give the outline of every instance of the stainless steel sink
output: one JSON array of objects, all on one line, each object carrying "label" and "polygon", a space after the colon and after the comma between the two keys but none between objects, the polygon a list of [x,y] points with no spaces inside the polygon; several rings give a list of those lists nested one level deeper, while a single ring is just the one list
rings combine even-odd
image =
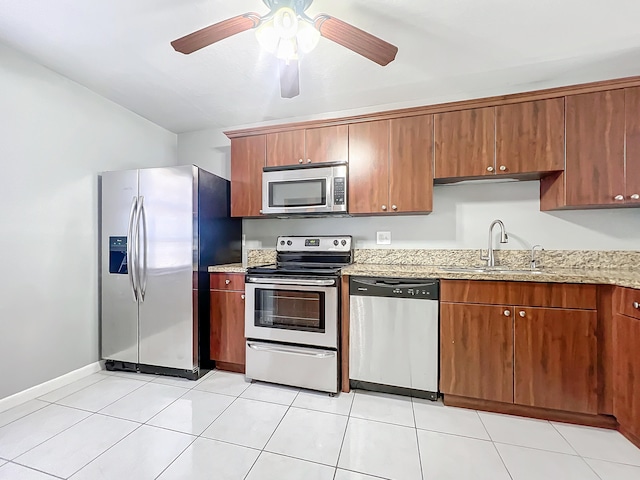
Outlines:
[{"label": "stainless steel sink", "polygon": [[524,269],[514,269],[495,267],[491,268],[485,267],[443,267],[440,269],[447,272],[458,273],[469,273],[492,274],[531,274],[535,275],[544,273],[540,270]]}]

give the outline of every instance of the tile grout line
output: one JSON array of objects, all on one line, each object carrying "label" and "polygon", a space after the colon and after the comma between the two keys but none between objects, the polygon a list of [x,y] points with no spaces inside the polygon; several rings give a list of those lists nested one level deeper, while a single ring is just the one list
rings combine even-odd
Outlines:
[{"label": "tile grout line", "polygon": [[412,396],[410,399],[415,433],[416,444],[418,452],[418,457],[421,475],[422,478],[425,479],[424,471],[421,456],[421,452],[419,439],[416,419],[415,416],[415,406],[414,401]]},{"label": "tile grout line", "polygon": [[[265,449],[273,436],[286,416],[290,409],[292,404],[294,403],[300,393],[300,388],[293,399],[282,417],[264,445],[261,449],[261,451],[256,460],[245,476],[244,475],[243,480],[246,480],[255,466],[255,465],[259,459],[265,451]],[[265,453],[273,453],[268,451]],[[252,381],[252,385],[254,384]]]},{"label": "tile grout line", "polygon": [[[37,399],[33,399],[47,404],[35,410],[17,418],[1,426],[0,429],[1,429],[16,422],[33,414],[53,404],[52,402],[49,402]],[[17,405],[13,408],[16,408],[25,404],[29,402],[24,402],[24,403]],[[10,411],[12,409],[10,409],[6,411]]]},{"label": "tile grout line", "polygon": [[[60,388],[36,398],[38,400],[50,403],[51,404],[57,404],[57,402],[82,391],[92,386],[102,382],[106,380],[109,376],[101,374],[100,372],[96,372],[95,375],[100,375],[104,378],[93,383],[85,386],[81,388],[76,391],[64,396],[60,398],[55,401],[51,401],[40,399],[49,394],[73,384],[74,382],[65,386],[61,387]],[[83,378],[90,378],[88,376]],[[77,380],[79,381],[83,379]]]},{"label": "tile grout line", "polygon": [[344,447],[344,442],[346,438],[348,428],[351,417],[351,413],[355,399],[356,393],[353,389],[353,393],[347,416],[347,422],[340,447],[336,467],[334,474],[334,480],[337,475],[337,472],[340,458],[342,454],[342,451]]},{"label": "tile grout line", "polygon": [[184,452],[192,446],[199,437],[191,435],[192,439],[190,443],[186,445],[184,449],[180,451],[172,461],[170,461],[168,465],[156,476],[153,478],[156,480],[169,469],[171,465],[173,465],[176,461]]},{"label": "tile grout line", "polygon": [[514,480],[513,476],[506,464],[506,463],[500,452],[497,447],[496,443],[493,439],[480,414],[477,410],[475,412],[484,428],[500,460],[511,480]]},{"label": "tile grout line", "polygon": [[551,426],[570,447],[578,456],[582,457],[580,454],[567,438],[561,433],[559,429],[555,426],[553,422],[549,421],[549,423]]},{"label": "tile grout line", "polygon": [[57,479],[65,480],[65,477],[60,477],[60,476],[41,470],[34,468],[30,466],[26,465],[13,461],[9,461],[3,466],[11,464],[16,465],[30,470],[50,476]]}]

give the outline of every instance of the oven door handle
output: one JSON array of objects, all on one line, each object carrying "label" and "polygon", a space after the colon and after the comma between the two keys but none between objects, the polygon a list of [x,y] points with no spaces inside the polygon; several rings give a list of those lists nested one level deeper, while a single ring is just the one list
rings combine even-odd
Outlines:
[{"label": "oven door handle", "polygon": [[335,357],[337,352],[328,350],[322,350],[320,351],[313,349],[300,348],[284,346],[275,346],[264,344],[260,344],[249,342],[247,342],[247,347],[253,350],[265,352],[274,352],[307,357],[322,358],[328,358]]},{"label": "oven door handle", "polygon": [[261,278],[255,277],[248,277],[246,282],[259,284],[280,285],[303,286],[332,286],[336,284],[335,279],[317,279],[319,280],[303,279]]}]

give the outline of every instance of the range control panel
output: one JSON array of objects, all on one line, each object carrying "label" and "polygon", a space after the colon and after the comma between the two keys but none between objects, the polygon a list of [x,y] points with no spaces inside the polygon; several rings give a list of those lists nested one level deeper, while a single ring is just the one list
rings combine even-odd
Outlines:
[{"label": "range control panel", "polygon": [[352,248],[352,236],[282,236],[277,238],[277,244],[276,248],[278,252],[336,252],[350,252]]}]

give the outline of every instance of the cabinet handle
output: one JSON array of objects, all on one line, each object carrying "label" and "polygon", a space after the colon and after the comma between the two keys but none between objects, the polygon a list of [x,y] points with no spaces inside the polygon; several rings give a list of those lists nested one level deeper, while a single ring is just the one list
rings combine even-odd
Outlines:
[{"label": "cabinet handle", "polygon": [[232,282],[228,279],[226,279],[225,282],[226,285],[228,285]]},{"label": "cabinet handle", "polygon": [[510,310],[504,310],[504,316],[508,317],[512,315],[511,314]]},{"label": "cabinet handle", "polygon": [[392,209],[395,211],[399,208],[395,205],[392,205]]},{"label": "cabinet handle", "polygon": [[622,201],[624,200],[624,196],[622,195],[616,195],[614,198],[614,200],[618,201]]},{"label": "cabinet handle", "polygon": [[633,308],[638,309],[640,309],[640,303],[636,301],[634,302],[633,303]]},{"label": "cabinet handle", "polygon": [[636,200],[640,199],[640,194],[632,194],[630,197],[631,200]]},{"label": "cabinet handle", "polygon": [[524,311],[520,311],[519,314],[519,316],[524,318],[526,316],[526,312]]},{"label": "cabinet handle", "polygon": [[260,214],[263,214],[263,210],[261,208],[259,211]]},{"label": "cabinet handle", "polygon": [[299,159],[299,164],[302,164],[303,163],[303,159]]},{"label": "cabinet handle", "polygon": [[387,210],[387,206],[386,205],[382,205],[382,207],[381,207],[383,211],[386,211]]},{"label": "cabinet handle", "polygon": [[494,171],[494,167],[490,166],[488,168],[487,166],[487,170],[488,172],[492,172]]},{"label": "cabinet handle", "polygon": [[502,165],[499,167],[500,171],[504,171],[503,172],[507,170],[507,167],[503,165]]},{"label": "cabinet handle", "polygon": [[245,294],[242,294],[241,297],[242,300],[245,300]]},{"label": "cabinet handle", "polygon": [[311,159],[307,159],[307,162],[308,164],[311,163]]}]

